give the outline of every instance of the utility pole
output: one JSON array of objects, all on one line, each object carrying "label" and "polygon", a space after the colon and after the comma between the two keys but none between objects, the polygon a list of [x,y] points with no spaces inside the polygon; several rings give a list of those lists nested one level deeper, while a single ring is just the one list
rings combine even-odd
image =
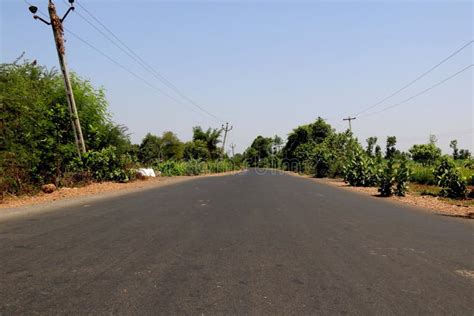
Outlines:
[{"label": "utility pole", "polygon": [[234,157],[235,156],[235,152],[234,151],[236,145],[234,143],[230,143],[232,144],[230,145],[232,150],[232,157]]},{"label": "utility pole", "polygon": [[351,116],[348,117],[343,119],[343,121],[348,121],[349,123],[349,128],[350,132],[352,130],[351,127],[351,121],[356,119],[356,117],[349,117]]},{"label": "utility pole", "polygon": [[52,0],[49,0],[48,7],[49,16],[51,21],[47,21],[35,14],[39,9],[35,6],[29,6],[30,12],[34,14],[33,17],[48,25],[51,25],[55,41],[60,66],[64,81],[66,95],[71,122],[77,150],[79,155],[86,152],[85,144],[80,123],[72,88],[69,72],[67,67],[63,34],[64,34],[63,26],[63,22],[69,13],[74,10],[74,5],[73,7],[74,0],[69,0],[70,6],[63,17],[62,19],[57,15],[55,6]]},{"label": "utility pole", "polygon": [[224,155],[225,142],[226,142],[227,133],[233,129],[233,127],[232,125],[229,129],[228,123],[229,125],[228,121],[225,126],[225,128],[223,124],[222,126],[222,130],[224,130],[224,138],[223,140],[222,151]]}]

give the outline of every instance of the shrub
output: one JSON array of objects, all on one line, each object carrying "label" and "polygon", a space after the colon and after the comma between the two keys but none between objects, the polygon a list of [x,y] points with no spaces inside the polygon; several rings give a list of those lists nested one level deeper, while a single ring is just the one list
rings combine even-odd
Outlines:
[{"label": "shrub", "polygon": [[378,183],[379,172],[379,168],[374,159],[369,158],[364,151],[360,149],[355,150],[352,158],[348,160],[344,167],[344,180],[352,186],[372,186]]},{"label": "shrub", "polygon": [[409,180],[410,176],[410,170],[407,165],[407,161],[406,159],[402,159],[398,168],[395,176],[396,186],[394,193],[399,196],[405,196],[408,188],[407,184]]},{"label": "shrub", "polygon": [[434,162],[441,157],[441,149],[437,147],[434,143],[428,143],[430,144],[413,145],[409,150],[413,160],[422,164],[423,165],[430,165],[434,163]]},{"label": "shrub", "polygon": [[320,178],[328,176],[329,171],[330,167],[330,155],[328,151],[325,147],[321,146],[318,146],[314,151],[312,162],[313,171],[316,177]]},{"label": "shrub", "polygon": [[93,179],[99,181],[109,181],[128,182],[134,178],[134,173],[132,169],[133,162],[129,155],[126,154],[122,155],[117,155],[115,146],[110,146],[99,151],[89,151],[82,155],[82,160],[76,159],[72,162],[72,169],[77,172],[84,172]]},{"label": "shrub", "polygon": [[395,170],[393,164],[394,164],[393,159],[390,159],[385,167],[381,176],[380,179],[379,191],[381,196],[387,197],[392,195],[392,187],[394,184],[396,180],[395,179]]},{"label": "shrub", "polygon": [[428,167],[420,165],[421,164],[414,164],[410,166],[411,173],[409,178],[410,182],[418,183],[420,184],[437,185],[437,180],[433,172],[433,168]]},{"label": "shrub", "polygon": [[456,167],[454,162],[451,158],[447,157],[443,157],[441,161],[435,170],[434,174],[438,180],[438,184],[441,188],[440,195],[451,198],[465,198],[467,195],[467,184],[465,179],[461,175],[459,171]]}]

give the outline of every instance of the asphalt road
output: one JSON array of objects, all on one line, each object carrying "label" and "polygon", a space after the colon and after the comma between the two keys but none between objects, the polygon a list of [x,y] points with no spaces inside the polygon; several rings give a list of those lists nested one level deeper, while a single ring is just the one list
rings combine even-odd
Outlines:
[{"label": "asphalt road", "polygon": [[205,178],[80,205],[72,205],[47,213],[0,221],[0,314],[38,313],[45,314],[251,314],[255,315],[294,314],[447,314],[470,315],[474,314],[474,226],[472,221],[436,215],[291,176],[270,174],[260,175],[252,169],[246,174]]}]

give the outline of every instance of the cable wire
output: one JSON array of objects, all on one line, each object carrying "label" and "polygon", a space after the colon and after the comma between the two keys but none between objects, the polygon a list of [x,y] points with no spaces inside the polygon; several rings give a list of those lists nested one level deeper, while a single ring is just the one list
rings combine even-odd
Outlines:
[{"label": "cable wire", "polygon": [[194,112],[202,115],[203,113],[196,111],[194,108],[190,107],[186,104],[170,95],[164,91],[155,86],[147,80],[126,67],[93,45],[91,44],[69,29],[65,27],[64,28],[68,33],[101,55],[106,58],[114,64],[130,74],[150,87],[174,101],[178,103],[186,106]]},{"label": "cable wire", "polygon": [[115,46],[140,65],[144,69],[151,74],[157,79],[163,83],[177,94],[195,107],[217,120],[219,122],[223,122],[224,120],[210,112],[182,92],[170,81],[156,70],[150,65],[141,57],[136,53],[126,44],[112,31],[102,22],[96,17],[84,6],[79,2],[76,4],[81,8],[97,23],[115,39],[113,39],[96,26],[85,17],[77,11],[74,12],[77,14],[103,36]]},{"label": "cable wire", "polygon": [[447,61],[456,55],[469,46],[473,43],[474,43],[474,40],[471,40],[445,58],[435,65],[402,87],[391,94],[380,101],[358,112],[358,113],[354,115],[352,115],[356,117],[381,104],[387,100],[398,94],[418,81],[427,75]]},{"label": "cable wire", "polygon": [[412,100],[413,99],[437,87],[460,74],[474,66],[474,64],[471,64],[446,78],[429,87],[410,97],[392,105],[384,108],[376,112],[374,112],[361,116],[362,118],[378,114],[385,111],[401,105]]}]

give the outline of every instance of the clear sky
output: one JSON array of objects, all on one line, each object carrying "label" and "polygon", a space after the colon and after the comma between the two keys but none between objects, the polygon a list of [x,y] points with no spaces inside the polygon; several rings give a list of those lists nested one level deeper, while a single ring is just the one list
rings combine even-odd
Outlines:
[{"label": "clear sky", "polygon": [[[473,2],[397,2],[245,1],[85,1],[80,2],[138,54],[188,96],[224,121],[228,121],[235,127],[229,135],[229,143],[236,143],[236,151],[243,151],[257,135],[270,136],[277,134],[284,137],[296,126],[311,122],[318,116],[325,118],[339,131],[348,126],[341,118],[354,114],[389,95],[437,63],[473,38]],[[134,142],[139,142],[148,131],[158,135],[167,130],[175,131],[182,140],[191,139],[191,128],[196,125],[219,127],[221,122],[165,97],[111,62],[66,32],[68,62],[71,69],[98,86],[104,86],[116,122],[128,126]],[[430,133],[438,135],[440,147],[447,152],[449,140],[456,138],[462,148],[473,149],[473,67],[440,86],[409,102],[379,114],[353,121],[353,130],[362,142],[369,136],[377,136],[384,142],[386,135],[397,135],[400,149],[407,149],[411,144],[425,142]],[[51,67],[58,64],[50,28],[32,19],[26,3],[21,0],[1,0],[1,62],[11,62],[25,50],[26,58]],[[72,13],[65,22],[66,27],[131,70],[163,90],[167,88],[104,38],[76,13]],[[411,96],[473,63],[473,49],[471,45],[414,85],[374,109],[381,109]],[[27,0],[46,12],[47,0]],[[59,11],[64,12],[67,6],[63,0],[56,0]],[[88,17],[82,8],[76,7],[78,12]]]}]

